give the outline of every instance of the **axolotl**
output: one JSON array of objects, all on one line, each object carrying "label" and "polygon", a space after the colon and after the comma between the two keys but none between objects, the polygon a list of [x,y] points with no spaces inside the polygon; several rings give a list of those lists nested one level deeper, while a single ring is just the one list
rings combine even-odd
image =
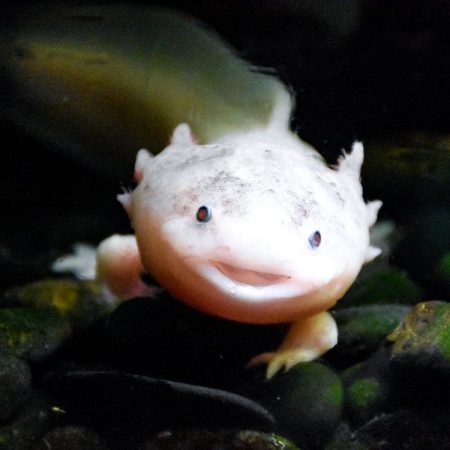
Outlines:
[{"label": "axolotl", "polygon": [[[140,279],[145,272],[177,299],[208,314],[243,322],[260,324],[293,323],[279,349],[255,357],[250,363],[268,363],[267,376],[273,376],[277,371],[318,357],[337,343],[337,328],[332,316],[327,312],[352,284],[362,265],[381,252],[370,245],[369,228],[374,224],[381,201],[364,203],[360,181],[363,145],[356,141],[351,152],[343,155],[335,167],[328,167],[319,154],[289,129],[294,98],[279,79],[255,68],[241,58],[218,35],[187,15],[168,10],[126,5],[39,8],[21,13],[2,34],[0,59],[11,115],[21,124],[37,132],[101,170],[122,175],[139,146],[147,145],[155,153],[163,147],[168,134],[173,133],[170,144],[156,156],[140,149],[135,166],[136,189],[118,196],[130,216],[135,236],[112,236],[98,246],[98,274],[108,298],[123,299],[155,292]],[[57,270],[86,268],[86,258],[69,258],[53,267]]]},{"label": "axolotl", "polygon": [[176,128],[168,146],[155,157],[143,149],[138,152],[135,168],[136,189],[118,196],[129,215],[136,236],[115,235],[102,242],[98,250],[98,274],[113,295],[124,298],[145,294],[150,288],[142,282],[141,273],[147,272],[176,299],[205,313],[236,321],[257,324],[292,323],[279,349],[255,357],[249,364],[267,363],[267,377],[271,377],[282,368],[288,369],[300,362],[314,360],[337,344],[337,327],[329,309],[343,296],[357,276],[363,264],[377,256],[381,250],[370,245],[369,229],[375,223],[381,201],[363,201],[360,173],[363,157],[363,143],[355,142],[350,153],[343,153],[335,167],[329,167],[315,150],[290,131],[270,128],[231,134],[204,145],[197,144],[188,125],[183,123]]}]

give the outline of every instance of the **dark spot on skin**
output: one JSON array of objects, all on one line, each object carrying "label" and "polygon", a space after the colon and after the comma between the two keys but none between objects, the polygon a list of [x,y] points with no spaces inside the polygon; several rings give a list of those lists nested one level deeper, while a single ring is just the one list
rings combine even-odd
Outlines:
[{"label": "dark spot on skin", "polygon": [[304,191],[302,194],[292,191],[287,191],[289,202],[291,209],[291,221],[294,225],[298,227],[302,226],[304,220],[314,215],[317,207],[317,202],[311,195],[307,195]]},{"label": "dark spot on skin", "polygon": [[329,184],[333,191],[335,195],[339,202],[343,205],[345,204],[345,201],[340,192],[336,184],[337,183],[335,183],[331,181]]},{"label": "dark spot on skin", "polygon": [[194,188],[190,188],[186,193],[187,197],[193,202],[198,202],[199,200],[199,194],[198,189]]},{"label": "dark spot on skin", "polygon": [[237,195],[243,194],[249,184],[240,178],[234,176],[230,173],[226,171],[220,171],[216,176],[206,178],[203,185],[203,188],[206,192],[211,191],[217,191],[221,192],[232,191]]},{"label": "dark spot on skin", "polygon": [[178,164],[179,169],[182,169],[180,170],[196,165],[199,159],[198,155],[195,155],[191,156],[182,162]]},{"label": "dark spot on skin", "polygon": [[301,217],[302,218],[306,219],[307,218],[310,216],[310,211],[306,208],[304,204],[297,204],[296,213],[297,213],[296,215]]},{"label": "dark spot on skin", "polygon": [[271,159],[273,155],[272,156],[272,151],[268,149],[267,148],[264,152],[264,158],[267,159]]},{"label": "dark spot on skin", "polygon": [[147,191],[146,192],[150,190],[150,187],[148,183],[146,183],[143,189],[145,190],[143,191]]},{"label": "dark spot on skin", "polygon": [[175,165],[176,170],[182,170],[198,164],[204,164],[214,160],[219,159],[230,156],[235,152],[235,149],[231,146],[223,148],[221,146],[221,151],[217,152],[212,152],[217,146],[209,146],[207,145],[203,148],[195,150],[199,150],[188,158],[178,162]]},{"label": "dark spot on skin", "polygon": [[342,205],[345,205],[345,200],[342,196],[339,191],[335,191],[335,193],[339,201]]}]

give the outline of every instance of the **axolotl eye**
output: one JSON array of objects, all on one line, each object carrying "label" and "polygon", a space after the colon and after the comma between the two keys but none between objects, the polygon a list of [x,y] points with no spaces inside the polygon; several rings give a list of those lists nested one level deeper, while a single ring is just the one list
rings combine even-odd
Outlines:
[{"label": "axolotl eye", "polygon": [[196,218],[198,222],[204,223],[209,221],[212,217],[212,213],[211,209],[208,206],[204,205],[197,210]]},{"label": "axolotl eye", "polygon": [[314,249],[320,246],[321,240],[321,235],[319,231],[315,231],[315,232],[311,234],[311,235],[308,239],[310,246]]}]

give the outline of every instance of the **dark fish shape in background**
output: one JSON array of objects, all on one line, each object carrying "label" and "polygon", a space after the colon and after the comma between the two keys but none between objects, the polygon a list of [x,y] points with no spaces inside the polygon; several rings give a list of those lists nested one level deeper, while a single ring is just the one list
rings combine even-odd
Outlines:
[{"label": "dark fish shape in background", "polygon": [[200,143],[205,143],[227,132],[266,125],[280,96],[288,96],[285,86],[275,78],[261,73],[239,58],[217,35],[186,16],[166,10],[124,5],[116,6],[52,7],[31,8],[19,13],[10,12],[4,15],[0,44],[0,74],[3,115],[50,143],[69,151],[107,173],[128,178],[137,150],[143,146],[156,153],[165,146],[174,128],[181,122],[188,122]]}]

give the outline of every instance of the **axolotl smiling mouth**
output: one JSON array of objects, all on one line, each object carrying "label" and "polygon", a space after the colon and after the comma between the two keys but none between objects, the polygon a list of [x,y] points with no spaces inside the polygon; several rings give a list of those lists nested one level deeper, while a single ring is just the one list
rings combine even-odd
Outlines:
[{"label": "axolotl smiling mouth", "polygon": [[211,289],[221,291],[222,302],[242,303],[255,306],[259,303],[267,305],[276,299],[287,301],[313,293],[319,287],[310,280],[301,279],[297,276],[290,275],[260,268],[252,268],[229,261],[215,259],[197,260],[187,262],[203,281],[209,283]]},{"label": "axolotl smiling mouth", "polygon": [[[254,268],[236,263],[231,259],[226,262],[211,258],[202,260],[195,258],[185,258],[186,270],[183,280],[184,289],[179,285],[173,292],[175,296],[203,311],[229,319],[253,323],[268,323],[287,322],[292,317],[297,317],[300,313],[308,315],[335,303],[335,298],[331,299],[329,294],[337,288],[342,289],[340,281],[334,279],[322,284],[296,273],[282,272],[278,273],[262,266],[258,266]],[[348,281],[342,280],[345,286]]]},{"label": "axolotl smiling mouth", "polygon": [[208,261],[224,275],[236,283],[258,287],[262,287],[280,283],[290,280],[290,276],[265,272],[255,271],[257,270],[246,269],[218,261],[210,260]]}]

